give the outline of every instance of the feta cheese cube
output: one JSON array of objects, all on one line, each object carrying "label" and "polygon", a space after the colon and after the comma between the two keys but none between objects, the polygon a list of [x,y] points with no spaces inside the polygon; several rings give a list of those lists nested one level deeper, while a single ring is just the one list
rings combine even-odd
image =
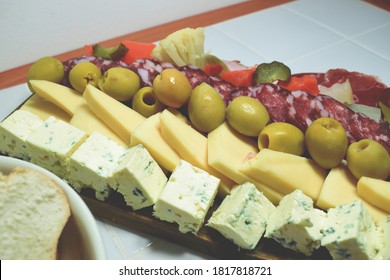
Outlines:
[{"label": "feta cheese cube", "polygon": [[245,249],[254,249],[264,233],[267,225],[268,218],[275,209],[275,206],[251,183],[247,182],[234,188],[231,192],[231,194],[225,197],[221,204],[208,221],[207,226],[211,227],[215,229],[228,239],[232,240],[238,246]]},{"label": "feta cheese cube", "polygon": [[307,256],[311,255],[315,249],[319,248],[321,243],[323,224],[327,215],[324,211],[313,208],[313,203],[312,199],[304,194],[301,190],[297,189],[283,198],[280,202],[275,211],[270,215],[265,235],[264,236],[275,240],[285,247],[296,251],[302,253]]},{"label": "feta cheese cube", "polygon": [[100,133],[93,132],[76,150],[70,157],[69,162],[69,173],[68,180],[71,186],[79,192],[84,188],[90,188],[95,190],[96,199],[105,200],[109,195],[111,189],[108,184],[108,179],[111,175],[114,167],[121,156],[125,153],[126,149]]},{"label": "feta cheese cube", "polygon": [[204,222],[206,214],[213,203],[221,180],[217,178],[181,159],[179,163],[172,173],[162,193],[154,206],[154,210],[153,215],[159,219],[173,223],[179,224],[179,231],[183,233],[191,232],[197,234]]},{"label": "feta cheese cube", "polygon": [[323,231],[324,235],[321,245],[326,247],[333,259],[349,259],[353,260],[364,259],[375,259],[377,256],[381,240],[379,233],[373,220],[365,208],[361,200],[356,200],[350,203],[338,206],[329,210]]},{"label": "feta cheese cube", "polygon": [[46,121],[29,136],[26,141],[27,147],[29,151],[32,163],[36,164],[52,172],[61,178],[67,179],[68,171],[68,161],[70,156],[86,138],[87,134],[79,129],[65,122],[54,117],[49,117]]},{"label": "feta cheese cube", "polygon": [[390,216],[387,216],[379,225],[379,230],[382,237],[383,243],[383,244],[381,247],[379,254],[379,258],[382,259],[386,260],[390,260]]},{"label": "feta cheese cube", "polygon": [[26,140],[35,129],[42,125],[43,121],[40,117],[28,111],[22,110],[16,110],[0,123],[0,153],[25,160],[29,160],[29,156],[28,151],[26,145]]},{"label": "feta cheese cube", "polygon": [[125,202],[135,210],[147,207],[153,205],[157,200],[167,182],[167,178],[163,171],[144,146],[140,144],[127,150],[127,151],[120,159],[117,165],[113,171],[112,175],[109,179],[109,185],[123,195]]}]

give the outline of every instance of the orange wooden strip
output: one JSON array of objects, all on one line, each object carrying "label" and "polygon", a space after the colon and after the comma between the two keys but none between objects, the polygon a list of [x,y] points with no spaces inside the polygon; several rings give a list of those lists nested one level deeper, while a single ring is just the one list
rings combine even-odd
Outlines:
[{"label": "orange wooden strip", "polygon": [[390,12],[390,1],[388,0],[364,0],[364,1],[376,6],[385,10],[389,12]]}]

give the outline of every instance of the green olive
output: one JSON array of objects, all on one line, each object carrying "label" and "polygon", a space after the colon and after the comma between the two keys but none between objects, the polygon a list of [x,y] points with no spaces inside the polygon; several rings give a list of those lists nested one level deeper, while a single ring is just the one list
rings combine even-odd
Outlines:
[{"label": "green olive", "polygon": [[282,152],[293,154],[300,156],[304,153],[305,149],[304,138],[304,133],[299,129],[293,125],[288,123],[280,122],[273,122],[275,123],[268,124],[260,133],[258,140],[258,146],[260,150],[266,148]]},{"label": "green olive", "polygon": [[136,111],[141,114],[145,117],[148,117],[153,115],[159,112],[163,111],[166,106],[157,99],[153,91],[153,87],[142,87],[134,96],[132,102],[132,108]]},{"label": "green olive", "polygon": [[70,70],[69,75],[69,81],[72,87],[77,91],[81,93],[83,93],[87,84],[90,84],[96,87],[99,79],[100,79],[102,75],[101,72],[98,67],[94,64],[90,62],[81,62],[77,64]]},{"label": "green olive", "polygon": [[199,131],[208,133],[210,132],[223,123],[225,119],[225,106],[222,98],[216,90],[212,87],[205,83],[203,83],[194,88],[188,103],[188,109],[189,117],[192,123]]},{"label": "green olive", "polygon": [[241,96],[234,99],[228,106],[226,113],[226,118],[230,125],[236,130],[240,133],[247,136],[254,136],[258,137],[262,129],[266,126],[270,119],[269,115],[266,109],[261,102],[256,99],[246,96]]},{"label": "green olive", "polygon": [[140,79],[138,75],[134,72],[126,68],[118,67],[114,67],[107,70],[101,78],[99,79],[98,84],[99,88],[104,92],[119,101],[127,101],[131,100],[136,93],[140,88]]},{"label": "green olive", "polygon": [[369,139],[364,139],[357,142],[352,143],[348,148],[347,153],[347,165],[354,177],[358,180],[363,176],[368,177],[385,180],[390,176],[390,157],[387,151],[381,144],[376,141]]},{"label": "green olive", "polygon": [[[64,77],[64,68],[63,63],[59,60],[55,58],[51,57],[42,57],[32,64],[27,73],[27,81],[34,80],[45,80],[50,81],[56,83],[61,83]],[[29,85],[30,90],[32,90],[31,86]]]},{"label": "green olive", "polygon": [[190,97],[192,90],[191,84],[185,75],[176,69],[170,68],[168,69],[164,69],[153,81],[153,85],[154,91],[157,97],[161,102],[170,107],[177,108],[181,107],[187,102]]},{"label": "green olive", "polygon": [[307,129],[305,133],[305,143],[309,153],[313,160],[321,167],[327,169],[337,166],[344,158],[347,150],[348,144],[347,136],[344,127],[336,119],[323,117],[315,120],[311,124]]}]

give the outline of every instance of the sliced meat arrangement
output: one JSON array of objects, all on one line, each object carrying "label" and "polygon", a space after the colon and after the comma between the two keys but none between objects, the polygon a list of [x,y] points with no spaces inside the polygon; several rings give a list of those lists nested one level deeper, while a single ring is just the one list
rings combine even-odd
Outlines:
[{"label": "sliced meat arrangement", "polygon": [[390,123],[385,121],[377,122],[362,114],[353,111],[343,104],[329,96],[323,95],[314,96],[302,91],[296,91],[290,92],[272,84],[259,84],[248,88],[240,89],[232,92],[232,98],[242,95],[250,96],[259,100],[267,109],[272,121],[281,121],[290,123],[305,131],[310,124],[316,119],[322,117],[330,117],[339,121],[345,129],[350,143],[366,138],[375,140],[381,143],[390,153]]},{"label": "sliced meat arrangement", "polygon": [[[97,65],[103,73],[110,68],[115,66],[129,68],[139,75],[141,82],[141,86],[151,86],[155,77],[166,68],[177,68],[188,78],[193,88],[204,82],[212,86],[220,94],[226,106],[235,98],[239,96],[249,96],[260,100],[268,111],[272,122],[289,122],[304,131],[314,120],[321,117],[330,117],[336,119],[344,126],[350,143],[366,138],[374,139],[380,143],[390,152],[390,123],[385,121],[377,122],[362,114],[353,111],[343,104],[328,96],[322,95],[313,96],[303,91],[289,91],[274,84],[259,84],[247,87],[237,87],[217,77],[210,76],[198,67],[188,65],[179,67],[169,63],[151,59],[139,59],[129,65],[119,62],[90,56],[68,60],[64,63],[66,74],[77,63],[83,61],[89,61]],[[333,69],[323,73],[313,73],[312,75],[317,78],[318,84],[329,87],[336,83],[341,83],[349,79],[354,95],[355,101],[365,105],[378,106],[379,101],[390,103],[390,88],[378,81],[375,77],[356,72],[352,72],[342,69]]]}]

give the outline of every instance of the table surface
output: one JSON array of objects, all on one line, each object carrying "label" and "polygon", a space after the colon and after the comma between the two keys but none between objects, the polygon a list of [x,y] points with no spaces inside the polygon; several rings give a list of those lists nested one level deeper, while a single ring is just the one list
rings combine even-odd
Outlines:
[{"label": "table surface", "polygon": [[[168,17],[158,16],[150,26],[150,22],[134,27],[129,34],[126,30],[119,34],[112,33],[115,38],[99,39],[86,37],[84,42],[57,55],[53,53],[45,55],[54,55],[62,60],[83,54],[83,44],[100,42],[110,47],[124,40],[133,40],[147,42],[156,42],[175,30],[186,27],[205,26],[206,40],[204,45],[206,50],[224,59],[239,60],[244,64],[250,66],[258,63],[276,60],[286,63],[294,73],[305,72],[323,72],[332,68],[344,68],[349,70],[362,72],[380,77],[384,83],[390,85],[390,35],[390,1],[382,0],[359,1],[349,0],[251,1],[217,1],[214,6],[195,4],[192,10],[188,6],[179,11],[184,18],[168,13]],[[210,256],[200,254],[154,236],[150,236],[112,224],[107,221],[97,218],[97,223],[105,244],[108,259],[211,259]],[[0,119],[2,119],[20,105],[30,94],[24,82],[27,70],[31,62],[25,59],[17,62],[9,61],[8,68],[0,68],[0,107]],[[172,5],[179,1],[167,1]],[[188,5],[198,1],[186,1]],[[13,55],[18,53],[19,49],[15,48]],[[0,51],[2,60],[6,55]],[[5,35],[0,31],[0,38]],[[144,3],[149,1],[136,1]]]}]

